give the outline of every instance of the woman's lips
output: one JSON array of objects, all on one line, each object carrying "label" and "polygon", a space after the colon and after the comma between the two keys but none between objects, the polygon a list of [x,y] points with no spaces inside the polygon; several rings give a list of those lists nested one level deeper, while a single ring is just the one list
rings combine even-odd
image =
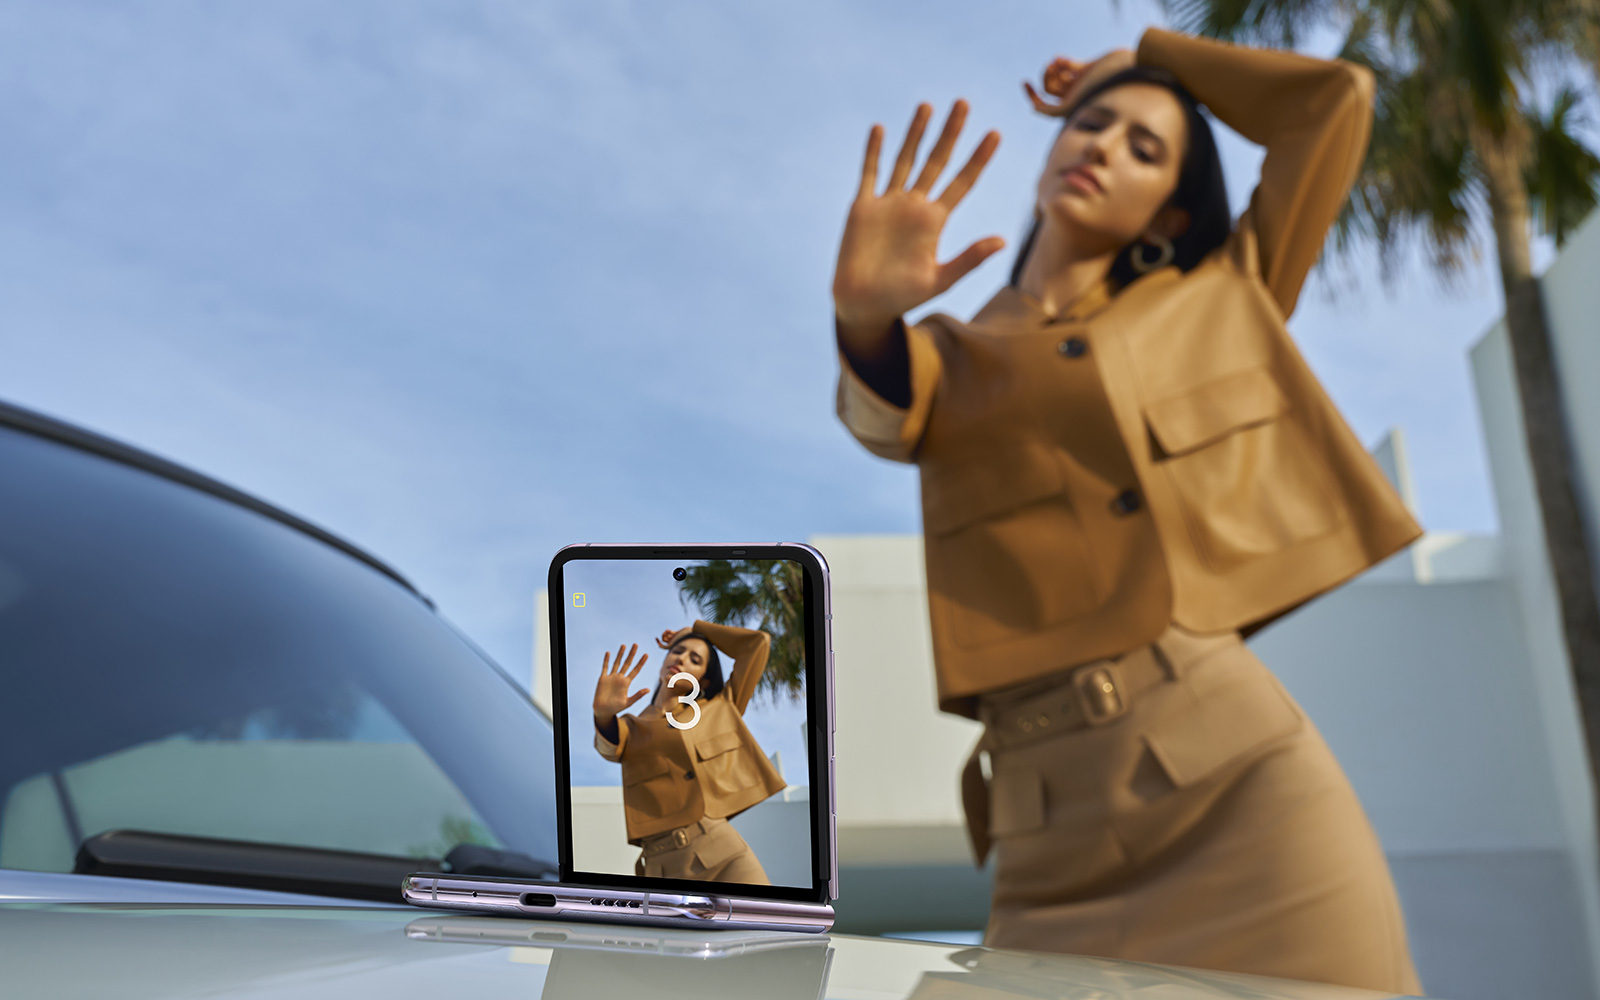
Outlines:
[{"label": "woman's lips", "polygon": [[1103,193],[1104,187],[1087,167],[1076,166],[1062,171],[1061,176],[1065,182],[1085,191],[1096,193]]}]

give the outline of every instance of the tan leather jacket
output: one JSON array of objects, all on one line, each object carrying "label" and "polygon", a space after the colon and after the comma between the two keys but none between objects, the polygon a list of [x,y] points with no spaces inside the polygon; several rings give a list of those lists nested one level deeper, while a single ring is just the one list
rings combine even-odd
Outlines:
[{"label": "tan leather jacket", "polygon": [[1055,319],[1017,289],[1005,289],[969,323],[935,314],[908,330],[912,399],[903,409],[880,397],[842,360],[837,412],[850,430],[874,454],[920,465],[929,598],[941,708],[971,716],[976,695],[1148,644],[1172,622],[1202,632],[1249,628],[1328,590],[1414,540],[1421,531],[1308,368],[1286,331],[1285,320],[1363,161],[1374,89],[1365,69],[1286,52],[1248,49],[1151,28],[1138,46],[1138,63],[1168,69],[1222,121],[1267,150],[1258,188],[1229,241],[1187,274],[1171,266],[1142,277],[1113,297],[1097,288]]},{"label": "tan leather jacket", "polygon": [[[717,649],[735,660],[721,693],[700,701],[701,719],[693,728],[681,730],[668,725],[664,715],[647,709],[638,714],[618,716],[618,742],[613,744],[597,732],[594,745],[603,758],[622,764],[623,800],[629,842],[637,844],[642,838],[688,825],[703,818],[730,818],[787,787],[746,726],[742,715],[766,667],[771,640],[765,632],[696,621],[692,630],[709,638]],[[688,722],[692,714],[685,705],[676,712],[680,722]]]}]

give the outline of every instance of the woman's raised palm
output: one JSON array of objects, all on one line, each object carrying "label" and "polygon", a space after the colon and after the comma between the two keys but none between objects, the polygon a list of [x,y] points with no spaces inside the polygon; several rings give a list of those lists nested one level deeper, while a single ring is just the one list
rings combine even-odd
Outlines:
[{"label": "woman's raised palm", "polygon": [[851,331],[887,330],[899,316],[943,292],[1005,245],[1000,237],[989,237],[975,242],[950,261],[941,264],[937,258],[939,237],[951,212],[968,193],[999,144],[998,132],[987,133],[962,169],[936,198],[931,191],[945,167],[965,121],[967,104],[957,100],[921,172],[909,183],[917,152],[932,112],[928,104],[919,106],[895,162],[887,187],[881,195],[876,192],[883,128],[875,125],[870,132],[858,193],[849,211],[836,266],[833,291],[841,332],[848,337]]},{"label": "woman's raised palm", "polygon": [[609,653],[603,654],[602,668],[594,696],[593,707],[596,720],[607,725],[618,714],[638,701],[648,693],[648,689],[641,689],[630,696],[628,690],[641,671],[648,658],[648,654],[634,661],[639,648],[635,643],[628,651],[624,661],[624,647],[619,647],[614,661]]}]

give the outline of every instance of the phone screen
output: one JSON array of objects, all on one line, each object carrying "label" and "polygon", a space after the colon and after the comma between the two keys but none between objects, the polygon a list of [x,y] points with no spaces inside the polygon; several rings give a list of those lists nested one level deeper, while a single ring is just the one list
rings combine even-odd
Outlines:
[{"label": "phone screen", "polygon": [[764,894],[808,899],[826,878],[816,845],[820,815],[813,807],[813,782],[827,777],[812,751],[814,742],[827,740],[824,706],[816,695],[820,616],[813,603],[819,564],[751,547],[708,556],[704,549],[671,555],[619,557],[602,547],[586,547],[551,568],[553,666],[560,679],[558,736],[564,743],[567,807],[564,812],[572,869],[564,878],[587,878],[605,884],[715,885],[730,893],[761,886]]}]

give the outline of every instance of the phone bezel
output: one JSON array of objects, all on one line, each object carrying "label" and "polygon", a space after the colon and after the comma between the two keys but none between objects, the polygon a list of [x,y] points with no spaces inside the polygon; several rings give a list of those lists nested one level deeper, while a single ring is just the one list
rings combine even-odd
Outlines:
[{"label": "phone bezel", "polygon": [[[827,904],[837,897],[834,790],[832,768],[834,719],[831,668],[831,603],[827,565],[821,553],[807,544],[791,543],[621,544],[584,543],[566,546],[554,554],[548,574],[550,658],[557,775],[556,802],[560,881],[623,889],[747,896]],[[805,614],[805,663],[808,745],[807,757],[813,886],[752,886],[747,884],[647,877],[575,870],[572,837],[571,772],[565,637],[566,593],[562,571],[568,563],[581,560],[628,561],[698,560],[719,558],[786,559],[799,563],[803,569]]]}]

